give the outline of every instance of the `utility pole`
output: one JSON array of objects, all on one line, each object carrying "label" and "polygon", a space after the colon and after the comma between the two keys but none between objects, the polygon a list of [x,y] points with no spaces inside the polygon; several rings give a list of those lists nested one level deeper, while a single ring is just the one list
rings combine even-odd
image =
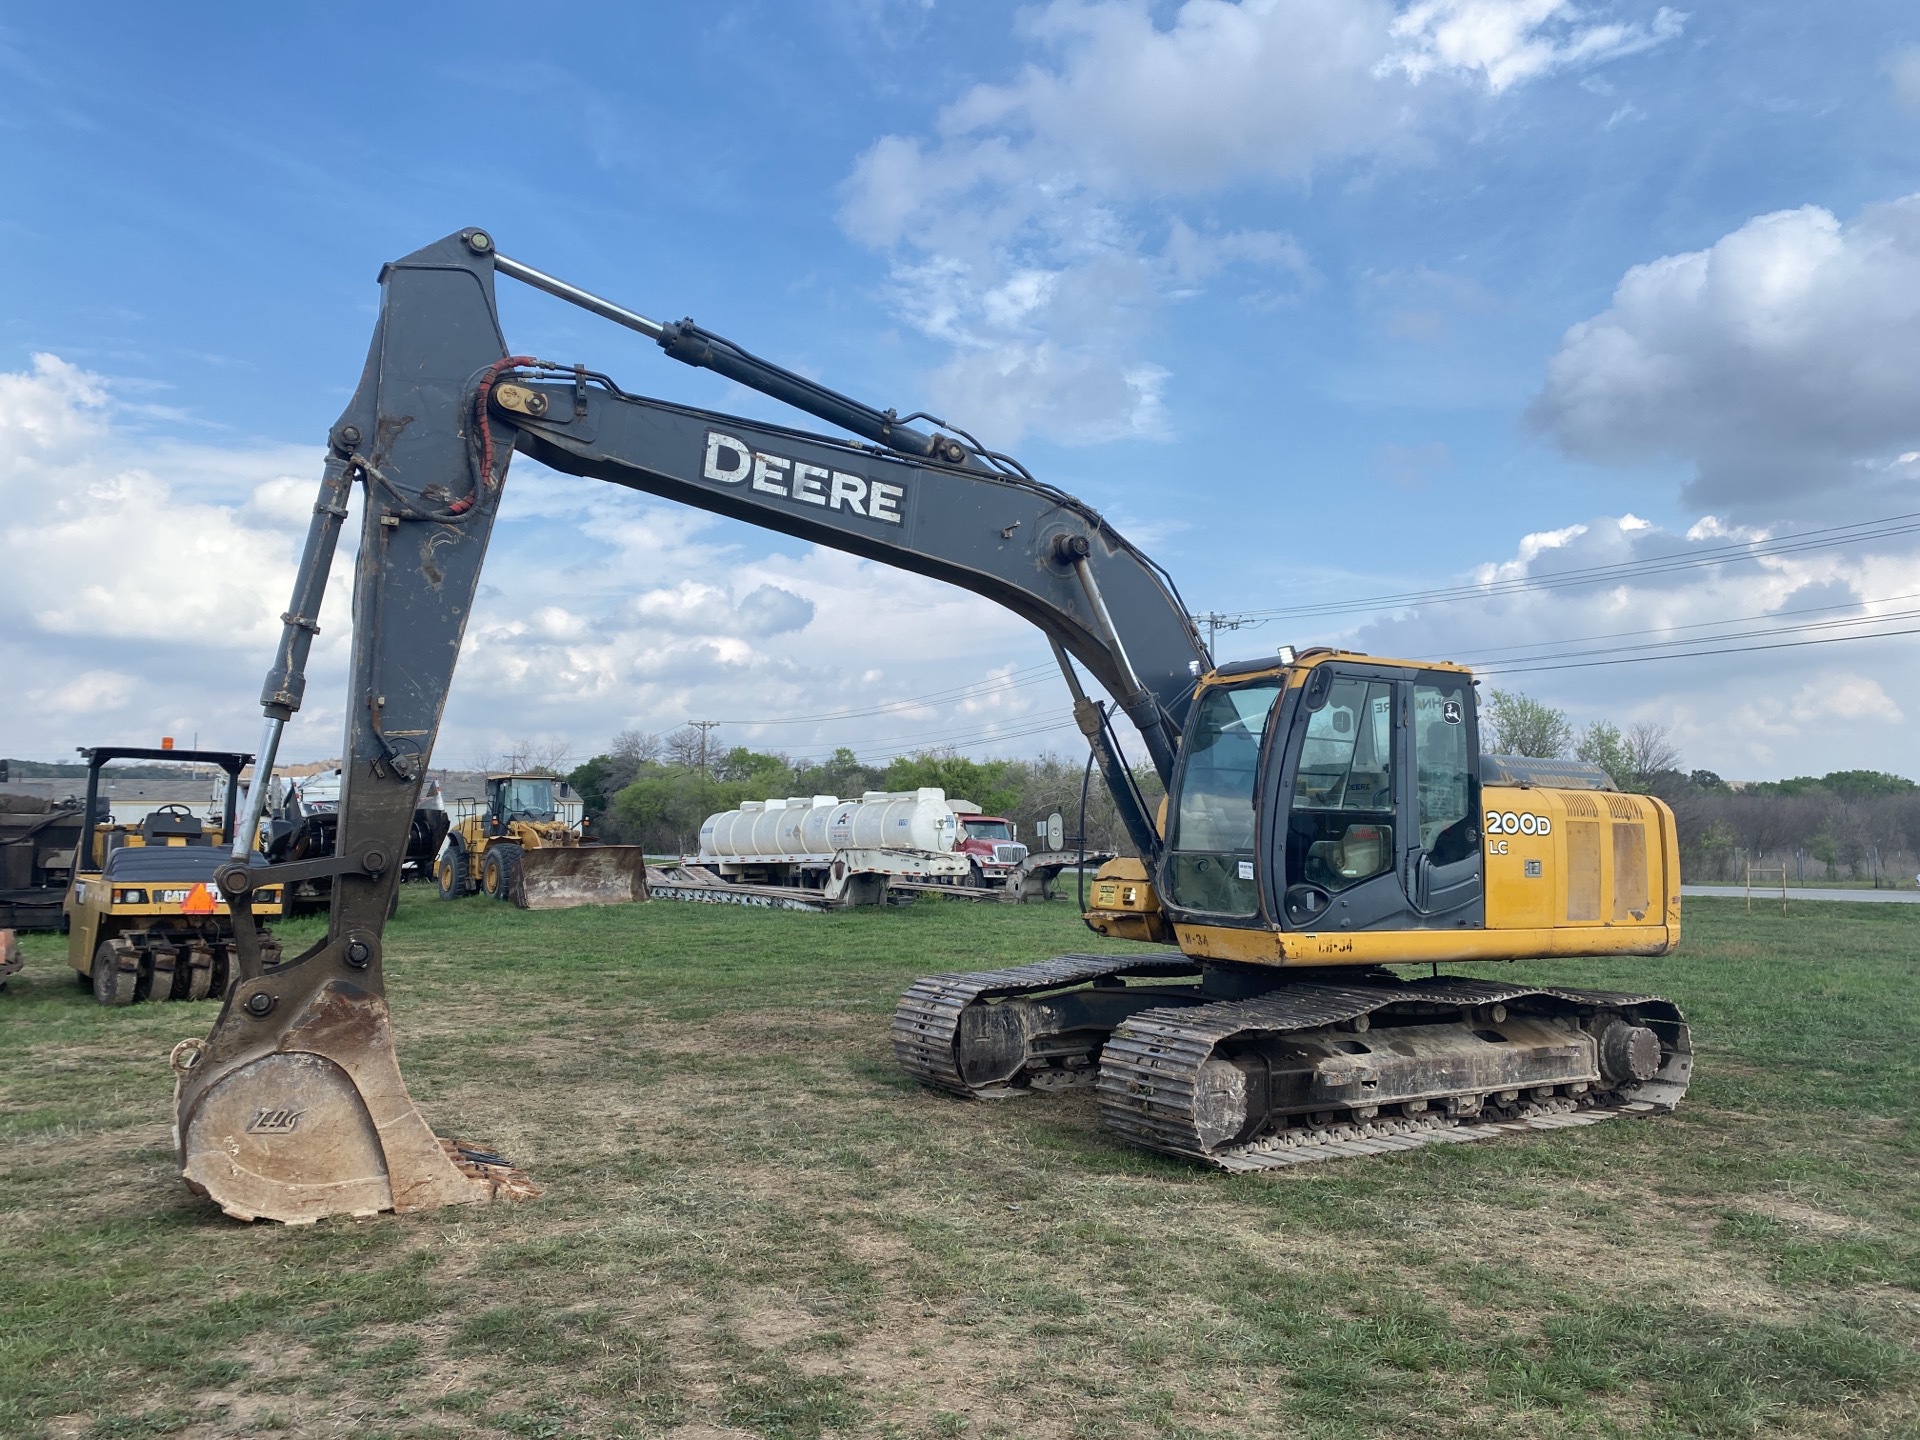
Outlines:
[{"label": "utility pole", "polygon": [[703,774],[710,775],[709,733],[717,728],[721,722],[709,720],[689,720],[689,726],[700,730],[699,755],[699,767]]},{"label": "utility pole", "polygon": [[1209,654],[1214,650],[1217,633],[1222,630],[1234,631],[1244,628],[1256,628],[1266,623],[1266,619],[1240,613],[1225,613],[1210,611],[1204,614],[1191,616],[1196,624],[1206,627]]}]

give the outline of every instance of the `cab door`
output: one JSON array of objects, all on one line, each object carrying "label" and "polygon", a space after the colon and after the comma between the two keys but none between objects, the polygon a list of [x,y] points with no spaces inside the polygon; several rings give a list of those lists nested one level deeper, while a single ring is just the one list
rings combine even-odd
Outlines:
[{"label": "cab door", "polygon": [[1370,930],[1476,926],[1483,923],[1477,817],[1477,754],[1471,681],[1465,675],[1341,660],[1315,666],[1294,704],[1267,798],[1276,821],[1268,833],[1270,909],[1288,930]]},{"label": "cab door", "polygon": [[1423,671],[1400,683],[1408,702],[1406,794],[1402,813],[1406,816],[1403,880],[1410,907],[1422,927],[1484,927],[1484,863],[1479,827],[1480,803],[1479,751],[1475,697],[1470,677],[1459,672]]}]

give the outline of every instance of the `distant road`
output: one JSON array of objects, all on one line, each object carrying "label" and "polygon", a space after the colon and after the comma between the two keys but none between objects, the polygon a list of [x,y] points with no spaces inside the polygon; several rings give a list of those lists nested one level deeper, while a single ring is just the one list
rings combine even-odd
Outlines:
[{"label": "distant road", "polygon": [[[1851,901],[1920,904],[1920,890],[1864,890],[1790,887],[1787,891],[1788,900]],[[1726,898],[1744,898],[1748,891],[1743,887],[1738,887],[1682,884],[1682,896],[1704,896]],[[1776,888],[1770,890],[1755,886],[1752,893],[1755,902],[1779,899],[1780,891]]]}]

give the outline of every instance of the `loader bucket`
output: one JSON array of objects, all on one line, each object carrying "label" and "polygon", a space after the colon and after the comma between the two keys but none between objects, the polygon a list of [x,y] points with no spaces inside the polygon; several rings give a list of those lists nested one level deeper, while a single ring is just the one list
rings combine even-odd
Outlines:
[{"label": "loader bucket", "polygon": [[529,848],[521,858],[521,885],[515,900],[523,909],[538,910],[591,905],[636,903],[648,899],[643,848],[636,846],[596,845],[576,847]]}]

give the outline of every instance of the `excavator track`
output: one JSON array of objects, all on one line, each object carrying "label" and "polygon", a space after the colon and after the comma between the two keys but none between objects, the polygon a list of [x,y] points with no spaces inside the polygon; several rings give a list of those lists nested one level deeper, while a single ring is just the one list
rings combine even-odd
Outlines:
[{"label": "excavator track", "polygon": [[[1143,1011],[1116,1027],[1102,1050],[1097,1089],[1104,1122],[1118,1135],[1145,1148],[1241,1172],[1590,1124],[1605,1119],[1671,1111],[1686,1091],[1693,1066],[1688,1031],[1678,1007],[1654,996],[1495,984],[1457,977],[1405,984],[1370,980],[1360,984],[1294,983],[1251,999]],[[1397,1064],[1400,1090],[1422,1093],[1391,1101]]]},{"label": "excavator track", "polygon": [[[1044,997],[1092,982],[1115,981],[1127,976],[1177,976],[1198,974],[1198,967],[1184,956],[1140,952],[1132,955],[1071,954],[1032,964],[991,971],[929,976],[916,981],[899,1003],[892,1021],[893,1048],[900,1065],[924,1084],[969,1098],[1005,1098],[1019,1094],[1024,1086],[1091,1082],[1091,1056],[1073,1050],[1036,1065],[1031,1025],[1023,1037],[999,1022],[1020,1014],[989,1002]],[[983,1039],[1006,1053],[1005,1063],[986,1068],[969,1061]],[[1020,1046],[1019,1064],[1013,1063],[1012,1044]],[[978,1026],[986,1021],[991,1033],[983,1035]],[[1143,995],[1140,1008],[1155,1002]]]}]

